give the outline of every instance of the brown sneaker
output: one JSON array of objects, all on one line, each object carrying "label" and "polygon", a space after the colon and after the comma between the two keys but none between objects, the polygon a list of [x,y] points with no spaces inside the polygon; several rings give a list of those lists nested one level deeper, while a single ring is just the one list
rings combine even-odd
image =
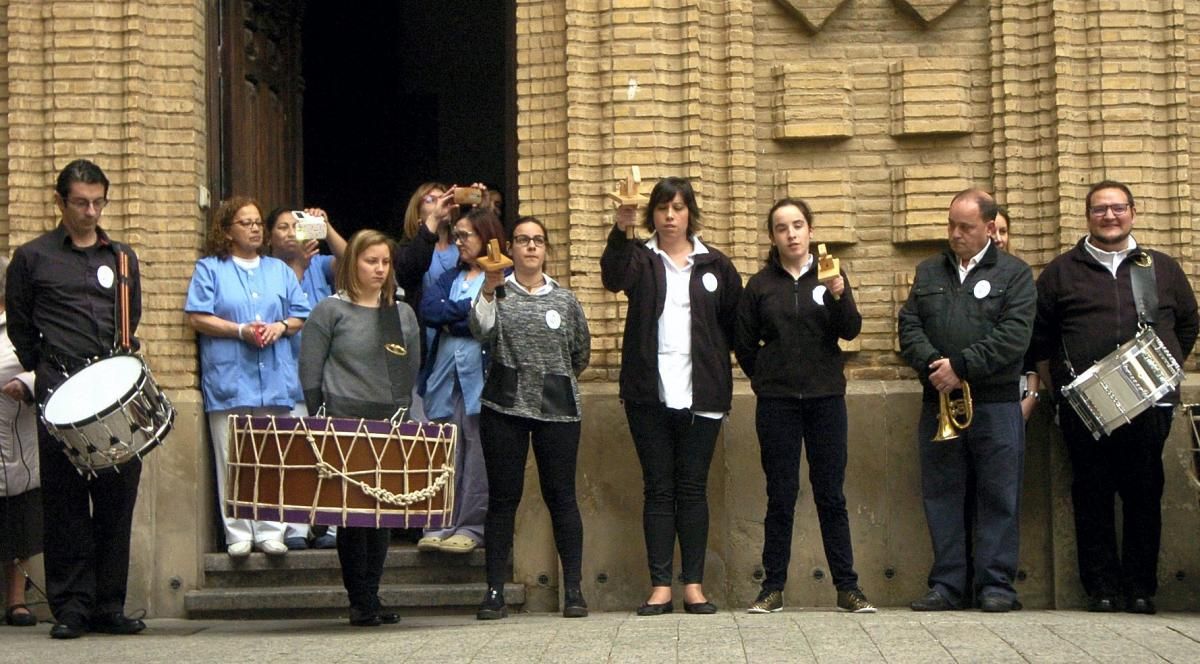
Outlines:
[{"label": "brown sneaker", "polygon": [[837,594],[837,605],[839,609],[854,613],[875,613],[877,610],[875,606],[868,601],[861,589],[857,588],[847,590],[839,590]]},{"label": "brown sneaker", "polygon": [[756,600],[752,603],[747,612],[753,614],[763,614],[783,611],[783,599],[782,592],[778,590],[762,590],[759,594]]}]

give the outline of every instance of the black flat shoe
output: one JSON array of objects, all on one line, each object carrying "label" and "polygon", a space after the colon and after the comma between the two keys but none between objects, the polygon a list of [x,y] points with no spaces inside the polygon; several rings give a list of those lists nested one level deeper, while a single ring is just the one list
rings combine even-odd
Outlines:
[{"label": "black flat shoe", "polygon": [[508,614],[502,588],[489,587],[483,601],[478,608],[476,616],[478,620],[496,620],[506,618]]},{"label": "black flat shoe", "polygon": [[93,617],[90,622],[90,630],[94,632],[117,635],[131,635],[143,631],[146,627],[144,621],[126,616],[118,611]]},{"label": "black flat shoe", "polygon": [[684,609],[686,613],[690,614],[705,615],[709,615],[717,613],[717,608],[712,602],[704,601],[705,602],[691,603],[684,603]]},{"label": "black flat shoe", "polygon": [[1119,612],[1120,610],[1116,597],[1107,595],[1098,594],[1089,597],[1087,604],[1087,609],[1090,612],[1107,613]]},{"label": "black flat shoe", "polygon": [[86,626],[72,624],[63,622],[55,624],[50,631],[50,637],[53,639],[75,639],[87,634],[88,630]]},{"label": "black flat shoe", "polygon": [[1141,597],[1132,597],[1128,599],[1125,609],[1128,613],[1151,615],[1156,614],[1156,607],[1153,598],[1145,596]]},{"label": "black flat shoe", "polygon": [[381,613],[377,616],[381,624],[389,625],[400,622],[400,616],[396,613],[393,612],[389,613]]},{"label": "black flat shoe", "polygon": [[980,610],[986,612],[999,613],[1013,611],[1018,611],[1023,608],[1021,603],[1015,598],[1011,599],[997,593],[984,594],[980,602]]},{"label": "black flat shoe", "polygon": [[[28,607],[24,604],[15,604],[7,608],[5,615],[5,623],[8,625],[21,627],[36,626],[38,622],[37,617],[29,611]],[[19,610],[24,610],[24,613],[14,613]]]},{"label": "black flat shoe", "polygon": [[647,602],[637,608],[636,613],[639,616],[655,616],[672,613],[673,611],[673,603],[669,601],[661,604],[656,604]]},{"label": "black flat shoe", "polygon": [[351,607],[349,621],[350,625],[358,627],[376,627],[383,624],[380,615],[373,610],[364,610]]},{"label": "black flat shoe", "polygon": [[580,589],[576,588],[567,588],[564,592],[563,610],[562,615],[567,618],[588,617],[588,608]]},{"label": "black flat shoe", "polygon": [[930,589],[928,593],[921,598],[910,603],[910,608],[914,611],[942,611],[959,610],[951,602],[935,590]]}]

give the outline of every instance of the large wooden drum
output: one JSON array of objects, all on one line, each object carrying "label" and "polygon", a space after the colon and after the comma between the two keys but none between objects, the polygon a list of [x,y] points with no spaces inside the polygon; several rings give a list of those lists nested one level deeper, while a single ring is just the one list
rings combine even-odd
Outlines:
[{"label": "large wooden drum", "polygon": [[405,422],[316,417],[262,417],[230,415],[229,457],[226,514],[236,518],[322,525],[382,528],[444,527],[451,524],[454,499],[454,452],[457,428],[452,424]]}]

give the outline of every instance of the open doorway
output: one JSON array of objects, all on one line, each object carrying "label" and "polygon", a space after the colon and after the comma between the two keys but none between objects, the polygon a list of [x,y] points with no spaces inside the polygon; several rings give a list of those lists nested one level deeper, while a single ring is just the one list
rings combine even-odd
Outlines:
[{"label": "open doorway", "polygon": [[409,196],[422,181],[435,180],[450,184],[483,181],[509,195],[508,153],[515,133],[507,108],[512,96],[508,73],[510,4],[486,0],[462,0],[455,2],[378,0],[350,3],[332,0],[309,0],[302,22],[303,134],[303,203],[325,207],[345,236],[363,227],[379,228],[399,237],[399,223]]}]

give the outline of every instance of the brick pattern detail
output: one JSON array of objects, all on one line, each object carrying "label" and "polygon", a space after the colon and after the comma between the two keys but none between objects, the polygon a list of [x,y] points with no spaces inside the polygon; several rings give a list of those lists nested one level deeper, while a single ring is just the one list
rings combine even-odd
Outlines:
[{"label": "brick pattern detail", "polygon": [[[819,238],[813,240],[829,244],[842,244],[858,242],[854,228],[854,197],[850,186],[851,180],[847,172],[840,169],[791,169],[777,174],[777,198],[790,197],[804,199],[813,211],[813,222]],[[764,235],[763,257],[767,252],[767,242]],[[764,233],[766,220],[764,216],[763,225]]]},{"label": "brick pattern detail", "polygon": [[811,32],[819,32],[826,22],[836,10],[845,4],[847,0],[777,0],[781,5],[790,10],[798,17]]},{"label": "brick pattern detail", "polygon": [[893,0],[897,7],[912,11],[926,26],[939,18],[951,8],[960,2],[960,0]]},{"label": "brick pattern detail", "polygon": [[779,65],[772,69],[775,81],[773,138],[778,139],[820,139],[845,138],[853,135],[849,102],[849,85],[844,62],[813,62]]},{"label": "brick pattern detail", "polygon": [[7,4],[7,132],[6,149],[7,185],[8,245],[14,247],[57,225],[59,214],[53,203],[52,186],[57,173],[67,162],[83,156],[98,162],[110,179],[110,205],[105,209],[102,224],[117,239],[131,244],[140,256],[143,274],[143,315],[137,336],[162,388],[194,388],[198,384],[194,337],[182,314],[184,295],[202,239],[203,218],[196,204],[197,189],[205,175],[204,5],[193,0],[128,0],[120,2],[9,0]]},{"label": "brick pattern detail", "polygon": [[948,203],[954,195],[970,186],[970,179],[964,176],[961,168],[956,165],[914,166],[894,169],[893,174],[893,240],[898,243],[945,240]]},{"label": "brick pattern detail", "polygon": [[972,130],[972,116],[976,114],[970,99],[970,75],[961,69],[963,61],[949,58],[938,58],[893,62],[889,68],[891,91],[891,135],[896,136],[931,134],[963,134]]}]

